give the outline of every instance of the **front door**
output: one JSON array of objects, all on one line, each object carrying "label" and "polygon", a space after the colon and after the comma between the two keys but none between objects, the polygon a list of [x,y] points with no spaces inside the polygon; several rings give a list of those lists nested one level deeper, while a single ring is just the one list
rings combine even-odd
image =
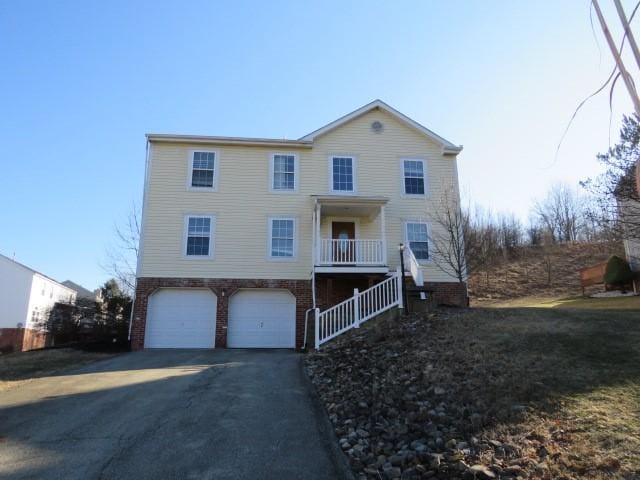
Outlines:
[{"label": "front door", "polygon": [[355,230],[355,222],[332,222],[332,236],[333,242],[332,255],[334,264],[356,264]]}]

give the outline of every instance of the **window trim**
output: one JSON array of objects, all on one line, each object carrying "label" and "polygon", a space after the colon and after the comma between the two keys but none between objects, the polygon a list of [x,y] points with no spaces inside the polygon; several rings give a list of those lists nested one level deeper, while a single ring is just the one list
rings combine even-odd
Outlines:
[{"label": "window trim", "polygon": [[[188,165],[187,186],[187,190],[192,191],[203,191],[214,192],[218,191],[218,181],[220,165],[220,154],[218,149],[204,149],[190,149],[188,153]],[[194,156],[195,152],[214,153],[214,168],[213,183],[212,187],[208,187],[192,186]]]},{"label": "window trim", "polygon": [[[268,215],[267,236],[267,260],[277,262],[292,262],[297,261],[298,257],[298,218],[294,216],[280,215]],[[293,257],[286,257],[272,256],[272,240],[273,220],[289,220],[293,222]]]},{"label": "window trim", "polygon": [[[333,194],[342,195],[357,195],[358,191],[357,172],[357,156],[350,154],[341,154],[337,153],[329,155],[328,160],[329,191]],[[333,162],[334,158],[351,158],[352,162],[353,190],[349,191],[343,190],[334,190],[333,185],[334,185],[333,178]]]},{"label": "window trim", "polygon": [[[214,258],[216,226],[216,216],[213,214],[191,213],[184,214],[183,225],[182,257],[182,258],[188,260],[195,260],[212,259]],[[188,231],[189,218],[210,218],[209,245],[209,255],[187,255]]]},{"label": "window trim", "polygon": [[[417,157],[401,157],[400,160],[400,182],[401,194],[403,197],[414,198],[423,198],[429,195],[428,183],[427,166],[427,162],[425,158]],[[405,178],[405,161],[414,161],[422,163],[423,173],[424,194],[410,193],[406,193]]]},{"label": "window trim", "polygon": [[426,264],[424,265],[433,263],[432,237],[431,232],[431,226],[430,222],[424,220],[416,219],[407,219],[403,221],[403,229],[404,233],[403,236],[405,245],[410,246],[410,243],[408,237],[408,224],[422,224],[426,225],[427,235],[427,247],[429,258],[427,259],[420,259],[416,258],[421,265]]},{"label": "window trim", "polygon": [[[297,153],[291,152],[272,152],[269,156],[269,176],[268,180],[269,184],[269,192],[279,194],[289,194],[298,192],[299,184],[299,157]],[[274,188],[275,162],[275,155],[290,156],[294,156],[294,189],[278,189]]]}]

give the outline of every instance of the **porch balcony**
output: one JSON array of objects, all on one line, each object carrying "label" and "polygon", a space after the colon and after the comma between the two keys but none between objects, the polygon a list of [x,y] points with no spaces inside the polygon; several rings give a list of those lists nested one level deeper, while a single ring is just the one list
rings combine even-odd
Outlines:
[{"label": "porch balcony", "polygon": [[313,196],[315,204],[313,215],[314,228],[313,235],[314,268],[317,273],[388,273],[386,232],[385,225],[385,205],[389,200],[385,197],[370,197],[350,195]]},{"label": "porch balcony", "polygon": [[318,265],[333,266],[381,266],[386,265],[386,248],[384,240],[380,239],[332,239],[322,238],[320,241],[320,247],[319,258],[317,262]]}]

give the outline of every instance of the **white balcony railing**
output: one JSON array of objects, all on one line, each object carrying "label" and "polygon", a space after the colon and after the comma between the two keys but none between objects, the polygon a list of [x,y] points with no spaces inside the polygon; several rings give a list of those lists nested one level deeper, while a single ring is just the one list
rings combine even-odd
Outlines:
[{"label": "white balcony railing", "polygon": [[318,261],[318,265],[386,265],[386,251],[383,240],[371,239],[321,239],[319,244]]}]

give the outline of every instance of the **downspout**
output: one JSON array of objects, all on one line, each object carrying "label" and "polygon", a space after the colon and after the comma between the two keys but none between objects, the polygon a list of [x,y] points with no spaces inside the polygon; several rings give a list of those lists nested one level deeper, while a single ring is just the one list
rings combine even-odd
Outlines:
[{"label": "downspout", "polygon": [[302,349],[306,350],[307,346],[308,324],[308,315],[310,311],[315,311],[316,307],[315,274],[315,259],[317,250],[316,245],[317,245],[316,224],[316,219],[317,213],[315,203],[314,206],[314,210],[312,216],[312,244],[311,261],[312,265],[311,274],[312,303],[312,308],[305,310],[304,339]]},{"label": "downspout", "polygon": [[136,261],[136,275],[132,301],[128,334],[128,341],[131,342],[131,334],[134,317],[135,303],[136,299],[137,281],[140,272],[140,268],[142,252],[142,240],[144,231],[146,206],[147,187],[149,171],[150,151],[150,143],[147,138],[145,149],[145,167],[143,191],[143,196],[141,217],[140,226],[141,231],[139,237],[138,253]]},{"label": "downspout", "polygon": [[[314,203],[314,209],[312,217],[312,236],[313,240],[312,245],[311,259],[312,267],[311,273],[312,289],[312,304],[313,308],[316,308],[316,302],[315,279],[315,269],[316,257],[318,249],[317,247],[319,240],[317,237],[316,227],[317,217],[318,214],[316,205]],[[317,205],[317,200],[315,202]]]}]

